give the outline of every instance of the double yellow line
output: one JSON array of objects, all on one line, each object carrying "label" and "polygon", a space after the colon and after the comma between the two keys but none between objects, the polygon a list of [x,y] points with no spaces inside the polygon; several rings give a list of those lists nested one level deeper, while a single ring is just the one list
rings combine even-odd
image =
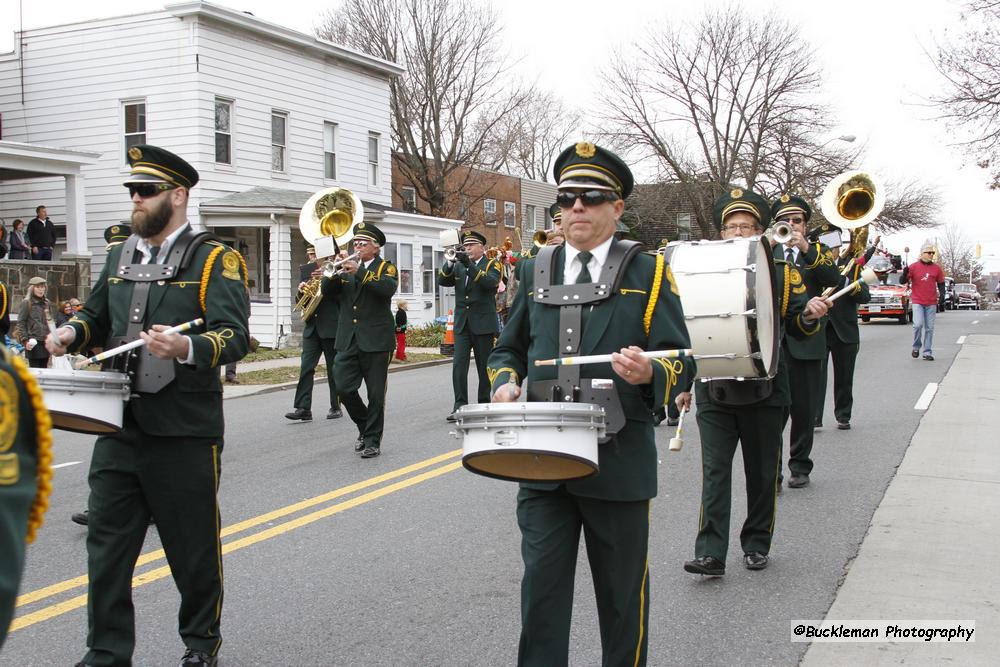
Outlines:
[{"label": "double yellow line", "polygon": [[[454,461],[409,477],[413,473],[432,467],[458,457],[462,453],[459,449],[295,503],[223,528],[221,532],[222,539],[252,528],[401,477],[406,478],[396,482],[284,522],[253,534],[224,543],[222,549],[224,555],[278,536],[320,520],[461,468],[461,461]],[[11,632],[42,622],[85,606],[88,597],[85,593],[15,618],[10,627]],[[83,575],[23,594],[17,598],[16,607],[22,607],[87,585],[87,576]],[[162,579],[170,574],[169,565],[163,565],[137,575],[133,579],[133,589]],[[165,559],[165,552],[161,549],[140,556],[136,563],[136,568]]]}]

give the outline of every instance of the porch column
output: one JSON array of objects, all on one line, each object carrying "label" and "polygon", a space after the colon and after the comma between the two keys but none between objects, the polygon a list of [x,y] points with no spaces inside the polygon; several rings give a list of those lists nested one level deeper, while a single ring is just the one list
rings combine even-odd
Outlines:
[{"label": "porch column", "polygon": [[91,253],[88,247],[84,181],[84,177],[80,174],[69,174],[64,177],[65,181],[66,225],[67,243],[66,254],[72,257],[89,257]]}]

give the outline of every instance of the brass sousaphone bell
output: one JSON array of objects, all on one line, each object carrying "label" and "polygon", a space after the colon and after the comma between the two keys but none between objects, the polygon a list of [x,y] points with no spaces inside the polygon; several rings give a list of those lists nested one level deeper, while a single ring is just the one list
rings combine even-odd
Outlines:
[{"label": "brass sousaphone bell", "polygon": [[[364,217],[364,210],[360,200],[351,190],[335,187],[321,190],[311,196],[300,211],[299,222],[300,233],[315,248],[317,259],[329,258],[323,265],[323,274],[328,277],[333,275],[342,261],[334,261],[333,257],[342,249],[348,248],[352,238],[354,225],[362,221]],[[308,320],[315,311],[322,299],[320,278],[313,278],[307,283],[294,309],[301,311],[302,320]]]},{"label": "brass sousaphone bell", "polygon": [[886,193],[884,187],[874,175],[864,171],[850,171],[836,177],[825,187],[820,201],[821,209],[825,218],[832,224],[842,229],[853,230],[869,224],[880,214],[885,203]]}]

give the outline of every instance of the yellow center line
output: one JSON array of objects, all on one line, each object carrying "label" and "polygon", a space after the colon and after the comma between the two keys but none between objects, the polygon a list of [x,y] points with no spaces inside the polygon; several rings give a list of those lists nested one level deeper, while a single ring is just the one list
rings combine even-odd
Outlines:
[{"label": "yellow center line", "polygon": [[[455,470],[461,467],[459,460],[328,507],[316,511],[248,536],[223,544],[223,554],[227,554],[286,533],[319,520],[342,512]],[[87,605],[87,595],[83,594],[14,619],[10,627],[11,632],[45,621]],[[133,589],[162,579],[170,575],[169,565],[164,565],[134,577],[132,583]]]},{"label": "yellow center line", "polygon": [[[223,528],[220,536],[224,538],[302,510],[411,473],[429,467],[460,455],[462,450],[458,449],[382,474],[272,511]],[[16,600],[16,608],[25,605],[86,585],[88,581],[86,574],[20,595]],[[166,556],[162,548],[142,555],[136,560],[136,568],[162,559]]]}]

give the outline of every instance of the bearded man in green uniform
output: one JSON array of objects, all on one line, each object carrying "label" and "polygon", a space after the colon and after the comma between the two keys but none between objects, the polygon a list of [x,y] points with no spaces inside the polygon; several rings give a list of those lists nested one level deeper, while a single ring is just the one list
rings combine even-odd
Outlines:
[{"label": "bearded man in green uniform", "polygon": [[[718,577],[725,573],[730,531],[732,465],[737,445],[741,446],[745,474],[748,513],[740,535],[745,567],[757,571],[767,567],[775,520],[777,481],[783,425],[783,412],[790,401],[786,359],[780,346],[777,372],[772,379],[720,380],[698,382],[695,391],[698,405],[697,418],[702,446],[702,499],[694,559],[683,564],[685,571]],[[809,301],[800,275],[796,267],[776,258],[774,268],[775,286],[780,317],[779,336],[809,337],[819,331],[819,318],[827,311],[826,303],[820,299]],[[713,220],[723,240],[762,235],[770,220],[769,203],[753,191],[735,189],[717,200],[713,209]],[[691,408],[690,387],[676,399],[678,407]]]},{"label": "bearded man in green uniform", "polygon": [[[390,262],[379,256],[379,251],[386,241],[384,234],[373,224],[362,222],[354,225],[352,246],[359,256],[357,261],[349,260],[341,264],[342,272],[331,280],[330,290],[339,303],[340,315],[336,339],[335,375],[341,402],[360,431],[354,448],[364,459],[380,456],[384,422],[385,398],[388,370],[395,344],[395,321],[391,309],[392,297],[398,286],[398,272]],[[358,391],[363,380],[367,389],[367,406],[361,398]]]},{"label": "bearded man in green uniform", "polygon": [[[522,623],[518,664],[552,667],[568,663],[570,621],[579,538],[583,528],[596,595],[604,665],[646,665],[649,581],[647,552],[650,500],[657,492],[657,461],[652,416],[694,372],[691,359],[648,359],[640,351],[687,348],[689,341],[675,282],[662,257],[641,253],[637,243],[612,238],[634,181],[629,168],[615,154],[587,142],[566,148],[555,161],[554,170],[566,244],[542,248],[536,258],[524,261],[522,284],[489,363],[494,402],[515,401],[522,391],[516,385],[524,378],[529,401],[551,401],[555,396],[603,405],[607,414],[609,440],[599,446],[597,475],[563,483],[522,483],[516,500],[525,569],[521,587]],[[536,360],[591,354],[612,354],[612,363],[535,367]]]},{"label": "bearded man in green uniform", "polygon": [[485,256],[486,237],[477,231],[464,232],[462,239],[464,250],[456,253],[456,260],[445,262],[439,273],[439,282],[442,286],[455,288],[454,338],[455,342],[452,375],[454,397],[453,412],[447,416],[448,421],[455,421],[454,412],[468,403],[468,374],[470,355],[474,350],[478,377],[477,403],[485,403],[490,401],[490,385],[486,370],[487,361],[499,329],[496,307],[496,296],[501,277],[500,263]]},{"label": "bearded man in green uniform", "polygon": [[0,560],[0,649],[4,642],[12,619],[25,559],[26,544],[33,541],[48,505],[48,497],[51,490],[51,422],[36,381],[23,360],[15,356],[4,346],[0,346],[0,552],[3,556]]},{"label": "bearded man in green uniform", "polygon": [[[224,422],[219,366],[243,358],[248,346],[246,267],[240,254],[204,233],[196,233],[186,219],[189,191],[198,181],[198,172],[182,158],[157,146],[135,145],[127,151],[132,173],[125,182],[133,201],[132,236],[110,248],[103,269],[83,309],[45,341],[53,356],[100,346],[108,349],[140,337],[146,345],[133,353],[110,358],[105,366],[130,374],[131,390],[121,431],[97,438],[89,472],[88,531],[88,651],[79,665],[130,665],[135,641],[131,586],[134,569],[150,520],[154,519],[180,596],[179,631],[186,648],[181,665],[215,665],[221,641],[220,626],[223,591],[220,517],[217,500]],[[197,319],[205,320],[191,335],[164,332],[167,328]]]},{"label": "bearded man in green uniform", "polygon": [[[810,456],[813,445],[815,415],[821,395],[820,383],[821,361],[827,353],[826,342],[821,323],[820,331],[815,335],[804,338],[786,337],[783,345],[788,367],[791,404],[786,410],[784,424],[791,420],[789,468],[792,473],[787,485],[791,488],[802,488],[809,484],[813,463]],[[774,246],[774,256],[795,266],[800,271],[809,298],[820,295],[826,287],[836,287],[841,279],[833,255],[828,247],[818,242],[808,242],[806,229],[811,216],[811,207],[801,196],[782,193],[772,206],[771,215],[776,222],[787,222],[792,228],[792,238],[782,246]],[[779,482],[783,479],[779,469]]]},{"label": "bearded man in green uniform", "polygon": [[[839,430],[850,430],[853,404],[853,378],[856,360],[860,347],[860,336],[858,322],[858,305],[869,303],[870,291],[866,283],[862,282],[857,287],[834,302],[825,324],[825,335],[828,354],[824,355],[821,365],[820,380],[820,393],[818,397],[815,424],[822,425],[827,382],[829,361],[832,356],[834,383],[834,414]],[[863,267],[856,264],[844,279],[847,285],[859,279]],[[846,252],[839,257],[837,266],[841,271],[852,259]]]}]

